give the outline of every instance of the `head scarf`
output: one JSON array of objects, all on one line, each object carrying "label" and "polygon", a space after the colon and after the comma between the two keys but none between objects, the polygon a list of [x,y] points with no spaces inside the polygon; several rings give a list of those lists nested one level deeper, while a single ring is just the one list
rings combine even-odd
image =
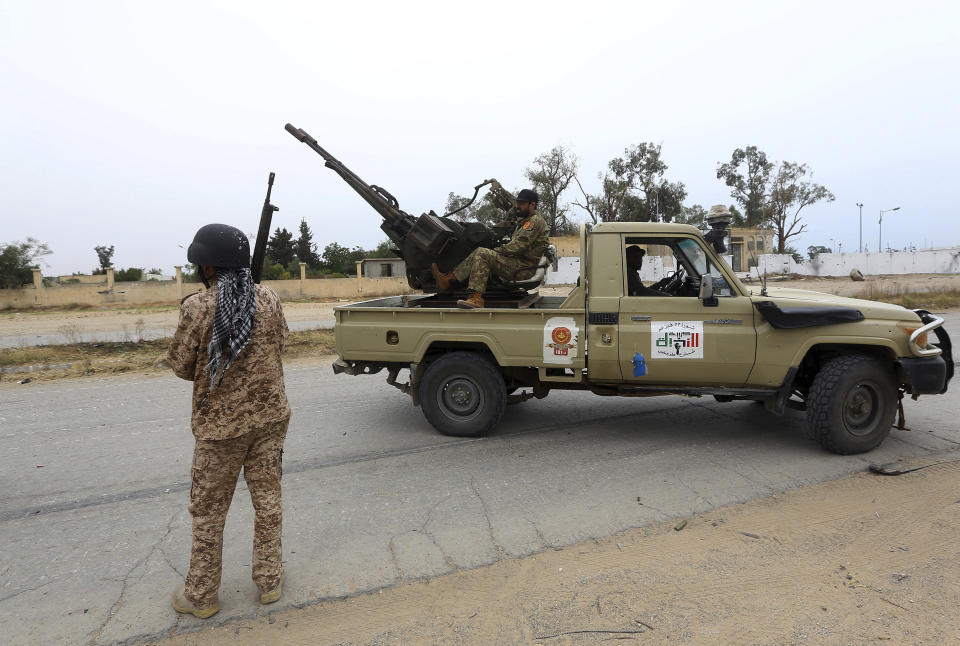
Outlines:
[{"label": "head scarf", "polygon": [[210,379],[209,390],[199,406],[203,406],[213,389],[221,384],[226,371],[247,344],[251,336],[256,310],[254,285],[250,268],[216,268],[217,303],[214,317],[212,338],[208,346],[209,359],[205,369]]}]

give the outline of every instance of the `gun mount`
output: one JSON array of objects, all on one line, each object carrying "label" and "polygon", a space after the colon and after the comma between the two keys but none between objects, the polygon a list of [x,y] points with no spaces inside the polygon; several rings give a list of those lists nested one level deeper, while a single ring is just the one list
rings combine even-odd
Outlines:
[{"label": "gun mount", "polygon": [[[411,288],[427,291],[438,291],[431,270],[432,263],[436,263],[442,271],[450,271],[477,247],[495,248],[511,235],[514,228],[512,223],[491,227],[479,222],[461,222],[449,217],[470,205],[484,186],[490,185],[490,202],[509,213],[515,206],[514,197],[494,179],[489,179],[476,186],[473,198],[461,208],[440,217],[433,210],[416,217],[402,210],[396,198],[380,186],[368,184],[324,149],[307,132],[288,123],[285,128],[290,134],[323,157],[326,166],[334,171],[382,217],[381,229],[393,244],[398,254],[405,262],[408,282]],[[513,296],[526,291],[491,279],[486,297]]]}]

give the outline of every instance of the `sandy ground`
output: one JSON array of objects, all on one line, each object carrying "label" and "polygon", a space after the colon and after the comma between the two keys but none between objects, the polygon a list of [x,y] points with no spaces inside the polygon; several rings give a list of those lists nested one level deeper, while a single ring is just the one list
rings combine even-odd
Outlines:
[{"label": "sandy ground", "polygon": [[899,476],[859,474],[691,517],[685,525],[672,521],[561,549],[420,582],[405,583],[378,593],[334,601],[168,638],[164,645],[235,644],[539,644],[550,645],[613,643],[774,644],[960,643],[960,619],[955,611],[960,603],[960,454],[920,458],[906,464],[921,469]]},{"label": "sandy ground", "polygon": [[[154,332],[151,336],[166,336],[172,334],[177,324],[178,307],[170,306],[151,308],[112,309],[84,311],[33,311],[0,313],[0,338],[9,340],[6,346],[16,345],[15,340],[41,337],[45,343],[65,343],[70,334],[78,335],[84,340],[107,334],[136,336],[138,329]],[[810,278],[792,281],[771,280],[770,284],[793,287],[850,296],[872,288],[880,293],[891,293],[940,289],[960,289],[960,275],[916,275],[868,277],[865,282],[856,283],[847,279]],[[333,308],[342,302],[286,302],[283,307],[288,321],[293,329],[305,329],[311,322],[328,327],[333,323]],[[551,287],[540,290],[545,295],[567,294],[571,287]],[[747,286],[760,285],[755,281]]]}]

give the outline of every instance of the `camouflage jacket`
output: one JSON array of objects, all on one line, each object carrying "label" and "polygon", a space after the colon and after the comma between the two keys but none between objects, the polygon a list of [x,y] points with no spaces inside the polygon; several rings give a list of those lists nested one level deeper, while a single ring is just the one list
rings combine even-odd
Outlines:
[{"label": "camouflage jacket", "polygon": [[241,436],[266,423],[289,419],[291,412],[285,392],[281,355],[288,330],[279,298],[271,288],[256,285],[256,311],[252,333],[247,345],[226,371],[222,383],[213,390],[202,408],[198,406],[208,391],[209,381],[205,368],[208,358],[207,348],[213,334],[213,321],[217,300],[215,287],[185,299],[181,305],[179,323],[166,358],[178,377],[193,381],[193,409],[191,427],[197,440],[220,440]]},{"label": "camouflage jacket", "polygon": [[545,221],[539,214],[533,213],[532,215],[517,222],[517,226],[510,241],[494,250],[499,254],[520,259],[532,266],[539,262],[546,248],[549,244],[549,232]]}]

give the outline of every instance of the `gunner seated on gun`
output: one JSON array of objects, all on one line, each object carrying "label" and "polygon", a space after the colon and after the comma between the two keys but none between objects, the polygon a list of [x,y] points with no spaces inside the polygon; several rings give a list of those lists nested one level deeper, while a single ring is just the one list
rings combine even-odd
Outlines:
[{"label": "gunner seated on gun", "polygon": [[448,291],[453,281],[461,283],[468,279],[468,289],[471,293],[467,299],[456,301],[459,307],[471,309],[484,307],[483,295],[491,272],[503,281],[523,280],[531,277],[549,243],[548,229],[545,220],[535,211],[538,200],[538,194],[530,189],[523,189],[518,193],[514,213],[517,220],[515,230],[509,242],[494,249],[477,248],[449,273],[441,273],[435,262],[432,267],[434,277],[440,290]]}]

